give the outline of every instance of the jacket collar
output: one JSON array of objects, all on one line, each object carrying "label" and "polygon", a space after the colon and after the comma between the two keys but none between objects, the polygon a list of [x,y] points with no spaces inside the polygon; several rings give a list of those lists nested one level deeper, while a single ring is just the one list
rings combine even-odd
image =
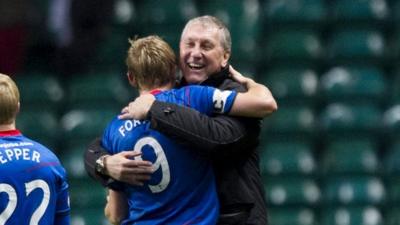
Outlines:
[{"label": "jacket collar", "polygon": [[[207,86],[211,86],[216,87],[220,86],[223,82],[225,80],[228,78],[229,78],[229,66],[225,66],[227,67],[222,68],[222,70],[209,76],[206,80],[199,84],[197,85]],[[189,85],[183,77],[182,80],[179,86],[181,87],[184,86]]]}]

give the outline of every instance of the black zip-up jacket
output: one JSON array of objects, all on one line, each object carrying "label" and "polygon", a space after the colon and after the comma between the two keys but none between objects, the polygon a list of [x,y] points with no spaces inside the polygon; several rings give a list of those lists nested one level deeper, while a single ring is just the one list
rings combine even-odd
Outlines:
[{"label": "black zip-up jacket", "polygon": [[[257,149],[259,142],[260,127],[261,121],[257,119],[222,115],[217,115],[213,117],[208,117],[192,109],[170,103],[155,101],[150,109],[148,117],[152,128],[162,133],[199,154],[211,157],[216,178],[218,195],[221,206],[220,214],[232,215],[244,210],[251,214],[245,223],[230,222],[229,218],[224,222],[220,221],[219,224],[243,224],[266,225],[267,221],[266,203],[264,197],[264,191],[259,168],[259,153]],[[90,176],[101,182],[105,186],[113,187],[113,180],[97,173],[94,166],[97,158],[108,153],[100,146],[100,140],[95,140],[85,152],[85,167]],[[220,73],[212,75],[200,85],[212,86],[224,90],[235,90],[241,92],[245,91],[244,87],[229,78],[229,72],[226,67]]]}]

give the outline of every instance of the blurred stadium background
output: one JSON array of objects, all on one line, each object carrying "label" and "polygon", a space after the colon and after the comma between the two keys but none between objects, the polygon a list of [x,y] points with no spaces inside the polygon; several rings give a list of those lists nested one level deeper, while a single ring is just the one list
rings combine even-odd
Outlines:
[{"label": "blurred stadium background", "polygon": [[[400,68],[398,64],[400,57],[400,1],[394,0],[170,0],[110,0],[106,22],[102,23],[99,37],[86,55],[72,54],[71,64],[60,68],[55,59],[64,59],[57,50],[60,33],[48,26],[54,1],[48,0],[32,0],[37,11],[35,19],[29,22],[25,56],[22,65],[12,74],[21,90],[22,100],[22,112],[17,121],[18,126],[25,134],[46,144],[57,152],[68,172],[71,188],[71,204],[74,225],[97,224],[107,224],[102,213],[106,195],[100,186],[87,177],[82,162],[83,152],[90,140],[99,135],[106,124],[128,100],[136,96],[125,83],[125,53],[128,47],[127,38],[137,35],[159,34],[177,50],[181,31],[186,21],[194,16],[206,14],[215,15],[225,22],[231,30],[233,41],[232,65],[245,74],[250,75],[270,88],[278,101],[280,110],[268,119],[264,119],[261,154],[261,168],[265,184],[271,225],[400,225],[400,143],[399,137],[400,123]],[[92,28],[89,23],[81,26],[83,34]],[[87,17],[96,12],[96,7],[86,9]],[[74,60],[82,66],[74,71]],[[0,52],[2,60],[7,62],[7,56]]]}]

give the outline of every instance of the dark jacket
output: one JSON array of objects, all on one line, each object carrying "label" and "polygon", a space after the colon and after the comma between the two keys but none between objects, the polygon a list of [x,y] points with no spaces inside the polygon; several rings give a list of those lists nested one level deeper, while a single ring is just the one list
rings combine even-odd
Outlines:
[{"label": "dark jacket", "polygon": [[[246,223],[238,223],[241,224],[252,224],[263,225],[267,224],[267,220],[266,205],[264,197],[264,191],[259,168],[259,152],[256,150],[259,143],[258,137],[260,132],[260,120],[247,118],[218,115],[214,117],[207,117],[192,109],[169,103],[155,101],[149,112],[148,118],[151,122],[151,128],[157,130],[199,154],[209,156],[213,161],[214,170],[216,177],[218,194],[221,205],[221,214],[234,214],[240,211],[247,211],[251,213]],[[85,166],[90,176],[94,177],[104,185],[112,185],[111,180],[103,176],[96,174],[94,167],[94,163],[97,158],[106,153],[98,147],[99,141],[93,143],[86,152],[85,157]],[[235,82],[229,78],[228,70],[224,69],[222,72],[213,75],[200,85],[213,86],[223,90],[230,90],[245,91],[244,87]],[[223,224],[238,224],[234,222],[220,223]]]}]

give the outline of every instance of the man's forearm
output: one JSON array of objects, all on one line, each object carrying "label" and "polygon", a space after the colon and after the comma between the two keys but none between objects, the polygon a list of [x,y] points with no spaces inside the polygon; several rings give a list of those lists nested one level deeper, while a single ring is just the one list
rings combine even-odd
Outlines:
[{"label": "man's forearm", "polygon": [[149,118],[153,129],[157,130],[180,143],[187,146],[196,147],[202,150],[204,154],[213,154],[216,149],[220,149],[221,147],[234,144],[243,138],[247,132],[247,128],[236,118],[230,117],[223,115],[219,115],[215,117],[209,117],[189,108],[159,101],[155,101],[150,109]]},{"label": "man's forearm", "polygon": [[108,186],[113,180],[109,177],[105,175],[101,174],[96,171],[96,160],[98,160],[101,156],[109,154],[108,153],[101,145],[101,139],[99,138],[95,138],[97,139],[93,140],[85,151],[84,160],[85,169],[89,176],[99,182],[104,186]]},{"label": "man's forearm", "polygon": [[[151,162],[142,160],[132,160],[136,156],[141,154],[134,151],[123,151],[113,155],[109,155],[107,150],[102,147],[101,140],[97,137],[89,146],[85,153],[85,168],[88,174],[94,179],[99,182],[104,186],[117,191],[122,189],[121,182],[127,183],[133,185],[143,185],[143,182],[150,180],[153,171]],[[101,169],[96,167],[98,159],[100,165],[103,164]],[[102,158],[104,163],[100,163]],[[106,155],[107,157],[101,157]]]}]

